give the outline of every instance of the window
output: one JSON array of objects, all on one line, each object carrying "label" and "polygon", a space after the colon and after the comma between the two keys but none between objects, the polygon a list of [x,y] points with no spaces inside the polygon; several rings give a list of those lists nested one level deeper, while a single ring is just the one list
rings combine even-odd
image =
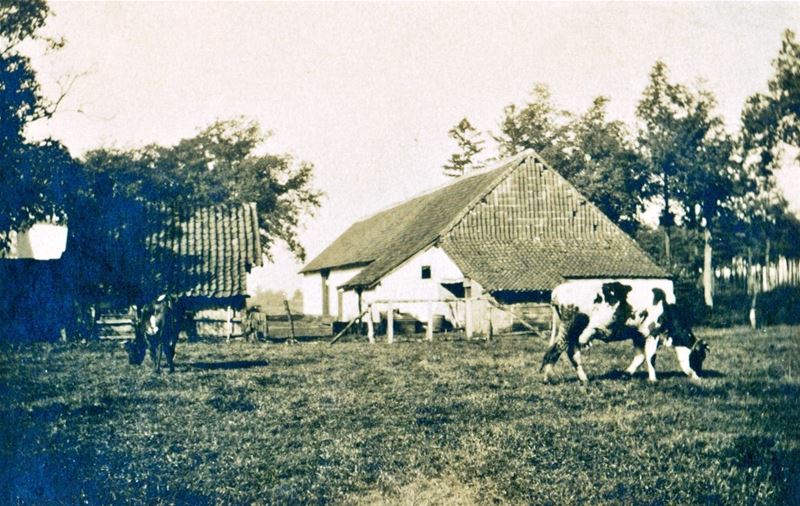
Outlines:
[{"label": "window", "polygon": [[431,277],[431,267],[427,265],[425,265],[421,267],[421,278],[424,279],[430,279]]}]

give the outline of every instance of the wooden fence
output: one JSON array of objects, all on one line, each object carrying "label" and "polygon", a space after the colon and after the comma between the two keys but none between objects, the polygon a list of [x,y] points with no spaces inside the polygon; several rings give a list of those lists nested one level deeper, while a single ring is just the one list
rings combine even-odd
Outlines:
[{"label": "wooden fence", "polygon": [[715,291],[745,291],[750,294],[767,292],[781,286],[800,286],[800,258],[787,258],[780,255],[775,261],[765,265],[758,263],[748,263],[747,259],[741,258],[735,258],[728,265],[718,266],[715,270]]}]

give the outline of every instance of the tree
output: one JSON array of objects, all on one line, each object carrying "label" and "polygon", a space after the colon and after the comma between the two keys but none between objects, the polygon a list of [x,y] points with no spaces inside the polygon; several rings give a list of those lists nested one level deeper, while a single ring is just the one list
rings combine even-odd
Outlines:
[{"label": "tree", "polygon": [[448,136],[457,142],[459,152],[452,154],[449,160],[443,167],[443,171],[446,176],[453,177],[460,177],[472,171],[478,170],[484,167],[484,163],[475,159],[483,150],[482,146],[484,142],[480,137],[480,133],[473,127],[466,117],[455,126],[448,132]]},{"label": "tree", "polygon": [[718,215],[730,192],[729,182],[730,178],[729,161],[732,151],[731,140],[724,130],[724,123],[720,116],[714,114],[715,102],[713,95],[705,90],[693,90],[681,84],[670,82],[666,63],[657,61],[650,73],[650,80],[637,107],[637,116],[641,123],[638,136],[639,145],[646,163],[647,176],[643,188],[643,198],[658,201],[662,206],[660,221],[664,234],[666,263],[671,266],[670,233],[677,216],[683,218],[685,226],[705,229],[707,241],[712,220]]},{"label": "tree", "polygon": [[[783,35],[780,51],[772,63],[774,75],[768,82],[768,92],[755,94],[748,99],[742,112],[742,128],[743,146],[748,155],[755,159],[755,163],[763,173],[768,174],[779,165],[784,145],[800,148],[800,44],[795,38],[795,33],[787,29]],[[800,152],[796,159],[800,160]]]},{"label": "tree", "polygon": [[95,173],[107,173],[115,184],[125,189],[125,194],[152,203],[156,203],[171,207],[199,207],[227,203],[256,202],[258,209],[262,251],[269,258],[270,249],[276,240],[283,240],[298,258],[304,259],[305,251],[297,240],[297,234],[301,219],[319,206],[323,194],[312,186],[313,165],[307,162],[297,161],[289,154],[260,154],[269,134],[264,134],[255,122],[242,119],[215,122],[194,137],[182,140],[175,146],[151,146],[129,151],[102,149],[87,153],[86,168]]},{"label": "tree", "polygon": [[524,104],[521,108],[514,104],[510,104],[504,108],[504,116],[500,125],[500,133],[492,136],[498,145],[500,156],[512,156],[527,149],[533,149],[538,153],[554,167],[560,167],[564,159],[567,135],[567,125],[570,118],[569,112],[558,110],[554,107],[549,89],[545,84],[537,83],[531,92],[529,101]]},{"label": "tree", "polygon": [[634,233],[639,226],[637,214],[641,206],[640,194],[643,181],[644,163],[630,140],[630,134],[622,121],[608,121],[607,116],[607,106],[609,99],[601,96],[596,98],[591,106],[584,114],[574,117],[566,129],[569,137],[560,142],[564,144],[571,142],[570,148],[566,150],[564,160],[557,170],[574,184],[578,189],[626,232]]},{"label": "tree", "polygon": [[9,247],[9,232],[24,230],[37,221],[47,219],[66,219],[65,198],[72,189],[75,173],[79,169],[65,148],[52,138],[34,143],[25,138],[25,128],[31,122],[52,116],[58,102],[49,102],[41,93],[36,74],[29,58],[19,50],[21,43],[32,40],[41,40],[51,49],[58,49],[64,42],[41,37],[38,33],[45,22],[50,11],[44,0],[30,0],[19,2],[3,2],[0,6],[0,186],[3,190],[0,194],[0,251]]}]

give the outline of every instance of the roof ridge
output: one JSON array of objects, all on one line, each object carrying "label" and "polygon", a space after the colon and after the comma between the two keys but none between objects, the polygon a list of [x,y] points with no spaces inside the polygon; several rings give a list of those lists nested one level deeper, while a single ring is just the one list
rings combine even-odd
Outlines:
[{"label": "roof ridge", "polygon": [[378,210],[357,219],[352,223],[355,224],[368,220],[384,212],[395,208],[417,199],[428,196],[465,180],[484,175],[513,163],[516,158],[522,158],[523,154],[535,152],[531,149],[527,149],[511,157],[502,159],[491,165],[471,172],[462,176],[454,178],[439,185],[424,190],[402,200],[390,204]]},{"label": "roof ridge", "polygon": [[[437,243],[441,238],[461,221],[484,197],[490,193],[513,172],[520,166],[522,162],[535,152],[531,149],[527,149],[511,157],[503,160],[488,169],[479,171],[469,176],[484,176],[498,170],[497,175],[488,182],[484,184],[484,188],[475,196],[456,214],[455,218],[449,220],[445,226],[436,232],[435,236],[412,251],[411,250],[397,261],[392,261],[393,265],[385,270],[378,279],[393,271],[422,251]],[[463,182],[466,178],[457,178],[454,182],[420,196],[431,195],[459,182]],[[356,275],[341,286],[348,287],[360,275]],[[373,260],[374,263],[387,255],[385,254]],[[416,212],[422,212],[422,208]],[[415,199],[409,199],[407,202]]]}]

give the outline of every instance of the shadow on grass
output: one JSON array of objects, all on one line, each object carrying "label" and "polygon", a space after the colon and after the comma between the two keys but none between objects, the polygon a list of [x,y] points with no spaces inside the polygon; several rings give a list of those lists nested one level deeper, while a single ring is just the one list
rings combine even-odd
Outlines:
[{"label": "shadow on grass", "polygon": [[195,362],[188,365],[191,367],[203,370],[231,370],[246,369],[258,367],[265,367],[269,365],[269,362],[265,360],[241,360],[239,361],[217,362]]},{"label": "shadow on grass", "polygon": [[[647,371],[638,371],[631,376],[623,370],[614,370],[598,376],[591,378],[596,381],[612,381],[641,380],[647,380]],[[657,379],[661,380],[663,379],[686,378],[686,375],[680,371],[666,371],[662,372],[657,372]],[[698,375],[702,378],[722,378],[726,376],[723,373],[712,370],[705,370]]]}]

